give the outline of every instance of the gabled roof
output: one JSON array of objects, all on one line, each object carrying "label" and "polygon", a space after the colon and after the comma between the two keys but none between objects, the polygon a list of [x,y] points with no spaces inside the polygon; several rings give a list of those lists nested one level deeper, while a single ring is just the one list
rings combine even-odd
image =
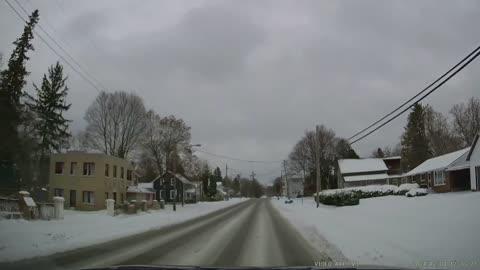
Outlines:
[{"label": "gabled roof", "polygon": [[377,158],[365,158],[363,159],[342,159],[338,160],[339,169],[341,174],[352,173],[370,172],[379,171],[387,171],[388,169],[384,163],[383,159]]},{"label": "gabled roof", "polygon": [[476,146],[480,135],[478,134],[480,133],[477,133],[474,139],[467,156],[466,159],[466,161],[470,161],[470,158]]},{"label": "gabled roof", "polygon": [[147,188],[140,186],[128,186],[127,191],[129,193],[147,193],[152,194],[150,193],[155,193],[155,191],[153,189]]},{"label": "gabled roof", "polygon": [[425,161],[415,168],[404,175],[405,176],[410,176],[438,170],[443,170],[460,158],[470,150],[470,147],[440,156],[429,159]]},{"label": "gabled roof", "polygon": [[173,172],[169,171],[168,171],[163,174],[164,175],[159,175],[154,179],[150,182],[152,183],[156,181],[162,177],[166,174],[174,175],[175,177],[176,178],[182,182],[182,183],[191,185],[195,185],[194,183],[190,181],[180,174],[179,173],[173,174]]}]

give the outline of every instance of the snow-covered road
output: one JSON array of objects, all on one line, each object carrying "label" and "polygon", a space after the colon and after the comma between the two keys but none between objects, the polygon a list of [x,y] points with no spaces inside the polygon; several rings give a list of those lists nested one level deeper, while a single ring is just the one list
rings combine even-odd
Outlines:
[{"label": "snow-covered road", "polygon": [[273,207],[269,199],[252,199],[186,222],[100,244],[53,255],[14,263],[0,264],[0,269],[79,269],[124,264],[146,264],[216,266],[283,266],[287,265],[296,266],[302,265],[311,266],[316,262],[329,260],[328,256],[313,249]]}]

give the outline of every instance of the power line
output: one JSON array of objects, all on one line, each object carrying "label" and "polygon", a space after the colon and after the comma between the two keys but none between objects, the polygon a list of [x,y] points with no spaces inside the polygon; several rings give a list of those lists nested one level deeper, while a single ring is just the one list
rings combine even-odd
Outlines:
[{"label": "power line", "polygon": [[360,134],[364,132],[377,124],[396,112],[426,91],[450,73],[464,62],[480,49],[480,46],[479,46],[459,62],[438,78],[433,82],[426,87],[421,91],[399,106],[397,108],[381,118],[367,127],[358,132],[346,140],[349,141],[356,137]]},{"label": "power line", "polygon": [[458,69],[439,84],[431,90],[428,92],[418,100],[397,114],[386,122],[359,138],[349,144],[351,145],[361,140],[387,124],[397,118],[402,114],[419,102],[426,98],[427,97],[448,81],[467,66],[476,58],[480,55],[480,51],[479,51],[471,58]]},{"label": "power line", "polygon": [[218,154],[212,153],[204,150],[198,149],[196,151],[209,155],[213,156],[230,160],[243,162],[258,163],[278,163],[282,162],[281,160],[277,161],[258,160],[249,160],[236,158]]},{"label": "power line", "polygon": [[[100,93],[101,91],[94,82],[93,82],[77,69],[50,45],[49,42],[44,39],[37,31],[33,30],[33,31],[48,48],[63,61],[76,73],[84,80]],[[27,20],[23,18],[23,17],[12,5],[8,0],[4,0],[13,11],[23,22],[27,23]]]},{"label": "power line", "polygon": [[[37,25],[42,32],[66,55],[73,63],[75,63],[79,70],[89,77],[93,81],[102,88],[107,89],[103,84],[92,75],[84,69],[80,63],[67,51],[48,33],[42,26],[39,22]],[[30,14],[19,2],[18,0],[14,0],[16,3],[23,11],[27,16]]]}]

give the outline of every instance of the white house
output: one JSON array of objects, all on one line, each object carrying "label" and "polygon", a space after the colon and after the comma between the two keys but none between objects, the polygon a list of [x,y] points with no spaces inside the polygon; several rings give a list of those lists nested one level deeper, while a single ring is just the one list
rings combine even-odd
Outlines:
[{"label": "white house", "polygon": [[387,178],[389,180],[388,169],[385,163],[382,159],[376,158],[365,158],[363,159],[342,159],[338,160],[338,172],[337,177],[338,188],[343,188],[356,186],[375,185],[380,185],[387,184]]}]

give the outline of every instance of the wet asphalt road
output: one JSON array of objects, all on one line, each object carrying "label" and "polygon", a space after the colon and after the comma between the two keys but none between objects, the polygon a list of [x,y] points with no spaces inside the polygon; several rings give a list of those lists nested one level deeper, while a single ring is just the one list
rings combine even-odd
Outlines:
[{"label": "wet asphalt road", "polygon": [[202,266],[313,266],[314,262],[329,260],[327,256],[311,247],[273,207],[269,199],[253,199],[186,222],[104,243],[53,255],[6,264],[0,263],[0,269],[80,269],[111,266],[116,265],[179,265]]}]

